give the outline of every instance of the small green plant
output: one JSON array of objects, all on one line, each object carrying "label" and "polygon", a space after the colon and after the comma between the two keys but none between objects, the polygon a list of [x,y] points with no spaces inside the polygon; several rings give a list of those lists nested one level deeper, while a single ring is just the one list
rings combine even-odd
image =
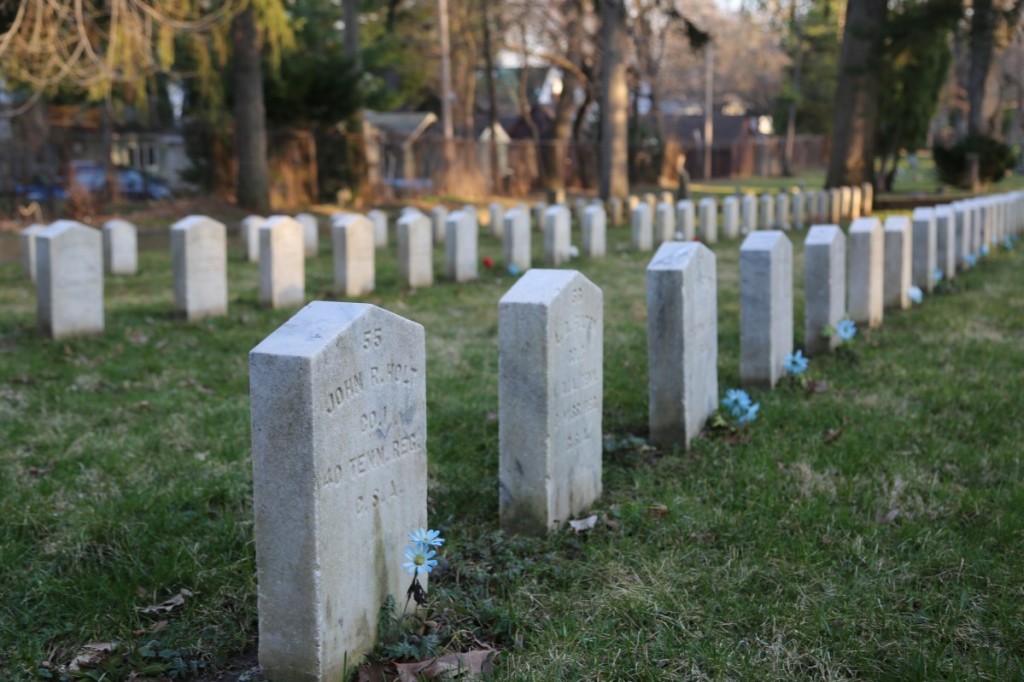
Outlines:
[{"label": "small green plant", "polygon": [[1015,161],[1012,149],[1007,145],[993,138],[983,135],[970,135],[948,148],[937,144],[933,149],[933,155],[939,180],[945,184],[958,187],[968,187],[970,180],[968,173],[968,155],[976,154],[978,158],[978,179],[985,183],[998,182],[1004,178],[1009,170],[1013,168]]}]

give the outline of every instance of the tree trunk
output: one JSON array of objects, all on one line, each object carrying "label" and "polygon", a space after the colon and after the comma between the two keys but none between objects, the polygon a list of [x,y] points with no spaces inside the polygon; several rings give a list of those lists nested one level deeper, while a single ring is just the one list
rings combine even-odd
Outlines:
[{"label": "tree trunk", "polygon": [[496,97],[494,81],[494,72],[489,13],[489,0],[481,0],[483,21],[484,54],[486,73],[486,83],[489,105],[489,122],[490,132],[489,143],[490,171],[492,179],[492,193],[499,193],[503,191],[500,175],[498,153],[497,128],[498,123]]},{"label": "tree trunk", "polygon": [[[354,206],[361,207],[369,200],[368,175],[366,143],[363,124],[363,112],[361,106],[351,114],[345,125],[347,158]],[[352,63],[357,74],[361,75],[363,68],[361,51],[359,5],[359,0],[344,0],[344,20],[345,24],[344,45],[345,55]]]},{"label": "tree trunk", "polygon": [[797,104],[799,100],[803,57],[803,40],[802,27],[798,22],[796,14],[796,0],[792,0],[790,7],[790,27],[795,45],[793,57],[793,70],[791,84],[791,99],[788,107],[786,132],[782,162],[783,176],[790,177],[794,175],[792,166],[795,143]]},{"label": "tree trunk", "polygon": [[603,56],[602,76],[603,86],[601,105],[602,126],[601,131],[601,169],[600,194],[603,199],[614,197],[626,199],[629,191],[628,166],[628,121],[629,95],[625,57],[628,44],[628,34],[626,26],[626,8],[623,0],[601,0]]},{"label": "tree trunk", "polygon": [[237,202],[239,206],[259,214],[266,214],[270,211],[266,128],[260,48],[252,5],[248,6],[233,19],[231,29],[233,53],[232,77],[234,94],[235,134],[235,147],[238,166],[237,173]]},{"label": "tree trunk", "polygon": [[[566,186],[565,177],[569,141],[572,133],[572,115],[574,111],[574,93],[580,81],[573,72],[564,68],[562,89],[555,107],[553,126],[554,139],[550,152],[550,165],[547,176],[547,190],[564,190]],[[567,18],[568,48],[565,56],[576,65],[582,61],[582,10],[577,0],[568,0],[562,3],[561,10],[562,15]]]},{"label": "tree trunk", "polygon": [[826,186],[831,187],[860,184],[872,180],[872,169],[878,82],[872,60],[879,54],[881,33],[886,19],[887,5],[886,0],[850,0],[847,7],[847,16],[840,58],[833,117],[832,144]]},{"label": "tree trunk", "polygon": [[986,129],[984,118],[984,105],[987,80],[991,69],[996,18],[992,0],[974,0],[969,36],[969,63],[967,85],[968,111],[968,134],[985,134],[991,132]]}]

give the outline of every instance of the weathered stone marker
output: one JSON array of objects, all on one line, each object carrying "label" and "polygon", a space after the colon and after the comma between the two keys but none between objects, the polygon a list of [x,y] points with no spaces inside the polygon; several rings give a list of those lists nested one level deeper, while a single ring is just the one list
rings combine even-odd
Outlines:
[{"label": "weathered stone marker", "polygon": [[103,265],[102,237],[100,231],[74,221],[60,220],[36,234],[37,264],[37,317],[40,330],[52,339],[60,339],[77,335],[102,334],[104,330]]},{"label": "weathered stone marker", "polygon": [[462,283],[475,280],[478,276],[478,226],[472,215],[464,211],[458,211],[449,215],[446,226],[445,261],[446,276],[453,281]]},{"label": "weathered stone marker", "polygon": [[686,449],[718,405],[717,350],[717,286],[716,259],[714,253],[701,243],[666,243],[659,248],[647,269],[647,291],[650,441],[654,444],[665,446],[680,444]]},{"label": "weathered stone marker", "polygon": [[808,201],[812,195],[799,191],[795,191],[792,195],[792,221],[793,225],[796,229],[801,230],[807,225]]},{"label": "weathered stone marker", "polygon": [[840,188],[832,188],[828,190],[828,222],[832,224],[839,224],[843,217],[842,210],[842,197]]},{"label": "weathered stone marker", "polygon": [[851,220],[856,220],[862,217],[862,187],[858,185],[850,187],[850,216]]},{"label": "weathered stone marker", "polygon": [[560,204],[549,207],[545,212],[544,245],[544,257],[546,266],[555,267],[570,260],[571,238],[571,218],[569,210],[565,205]]},{"label": "weathered stone marker", "polygon": [[758,213],[760,229],[766,230],[770,230],[775,227],[774,223],[775,219],[774,198],[772,194],[768,193],[764,193],[759,198],[759,206]]},{"label": "weathered stone marker", "polygon": [[937,234],[934,208],[915,208],[912,215],[913,234],[912,239],[912,279],[914,284],[926,293],[932,293],[935,283],[934,274],[937,262],[936,246]]},{"label": "weathered stone marker", "polygon": [[782,231],[753,231],[744,241],[740,249],[740,376],[742,384],[772,387],[784,373],[784,360],[793,349],[792,249],[790,242]]},{"label": "weathered stone marker", "polygon": [[588,205],[584,213],[582,244],[582,252],[586,257],[598,258],[606,256],[606,214],[603,205],[597,203]]},{"label": "weathered stone marker", "polygon": [[532,263],[532,254],[530,216],[525,208],[516,208],[506,213],[504,217],[505,223],[503,241],[503,261],[506,267],[516,266],[520,272],[524,272],[530,268]]},{"label": "weathered stone marker", "polygon": [[609,209],[612,225],[617,226],[622,224],[623,216],[623,201],[618,197],[611,197],[609,200]]},{"label": "weathered stone marker", "polygon": [[502,205],[498,203],[491,203],[489,206],[489,212],[490,230],[491,236],[501,239],[504,233],[504,209]]},{"label": "weathered stone marker", "polygon": [[717,203],[715,198],[711,197],[705,197],[700,200],[699,205],[700,235],[701,240],[706,244],[714,244],[718,242],[717,223]]},{"label": "weathered stone marker", "polygon": [[804,350],[810,355],[833,350],[839,343],[839,338],[834,334],[827,338],[824,333],[826,326],[834,329],[845,314],[846,298],[846,238],[841,229],[833,225],[816,225],[811,227],[804,242],[804,282],[805,292],[804,311]]},{"label": "weathered stone marker", "polygon": [[388,218],[386,212],[379,210],[372,210],[368,212],[367,217],[373,225],[374,229],[374,239],[376,248],[385,248],[388,244]]},{"label": "weathered stone marker", "polygon": [[123,220],[116,219],[106,222],[102,227],[104,268],[106,272],[113,275],[133,275],[137,273],[138,265],[138,245],[137,230],[134,224]]},{"label": "weathered stone marker", "polygon": [[260,240],[259,231],[266,218],[262,216],[250,215],[242,220],[240,226],[240,234],[246,260],[249,262],[258,263],[260,259]]},{"label": "weathered stone marker", "polygon": [[447,208],[443,206],[436,206],[431,211],[430,217],[432,225],[433,244],[443,244],[446,236],[446,225],[448,214]]},{"label": "weathered stone marker", "polygon": [[319,249],[319,222],[317,216],[310,213],[300,213],[295,216],[295,220],[299,222],[303,227],[304,249],[304,254],[306,258],[316,257]]},{"label": "weathered stone marker", "polygon": [[261,304],[272,309],[278,309],[302,306],[305,302],[305,262],[303,240],[303,228],[296,220],[288,216],[272,216],[266,220],[260,228],[260,277],[259,298]]},{"label": "weathered stone marker", "polygon": [[633,210],[631,216],[631,243],[633,251],[650,251],[653,247],[653,231],[650,207],[646,202],[640,202]]},{"label": "weathered stone marker", "polygon": [[740,233],[740,200],[738,196],[734,195],[729,195],[724,198],[722,208],[722,230],[724,239],[734,239],[738,237]]},{"label": "weathered stone marker", "polygon": [[841,219],[850,219],[852,210],[852,188],[845,185],[839,188],[839,193],[841,205],[840,212]]},{"label": "weathered stone marker", "polygon": [[861,186],[862,194],[862,214],[865,216],[870,216],[873,212],[873,199],[874,189],[872,183],[868,182],[864,182]]},{"label": "weathered stone marker", "polygon": [[545,214],[548,207],[548,204],[544,202],[537,202],[533,208],[533,229],[539,232],[543,232],[545,224]]},{"label": "weathered stone marker", "polygon": [[936,267],[941,269],[946,279],[953,279],[956,275],[956,228],[954,211],[952,207],[947,205],[935,206],[936,236]]},{"label": "weathered stone marker", "polygon": [[271,680],[313,682],[340,680],[375,644],[380,608],[388,594],[401,604],[411,579],[401,567],[409,530],[427,525],[427,485],[425,363],[424,329],[415,323],[368,304],[312,302],[250,351],[254,531],[258,583],[259,661],[263,673]]},{"label": "weathered stone marker", "polygon": [[348,214],[335,219],[331,228],[335,294],[351,297],[358,297],[371,293],[375,287],[375,250],[374,227],[368,218],[355,214]]},{"label": "weathered stone marker", "polygon": [[20,231],[20,238],[23,268],[25,274],[34,284],[37,280],[36,237],[47,227],[42,224],[33,224]]},{"label": "weathered stone marker", "polygon": [[425,215],[409,214],[400,217],[397,224],[398,262],[399,280],[409,288],[427,287],[433,284],[432,222]]},{"label": "weathered stone marker", "polygon": [[970,245],[971,225],[973,214],[967,201],[958,201],[953,203],[955,226],[955,257],[957,268],[966,269],[967,265],[966,257],[971,253]]},{"label": "weathered stone marker", "polygon": [[175,311],[190,321],[226,314],[228,309],[227,264],[227,231],[225,225],[206,216],[193,215],[176,222],[170,229],[174,285]]},{"label": "weathered stone marker", "polygon": [[696,235],[696,213],[695,206],[692,200],[680,200],[676,205],[676,214],[677,230],[682,233],[684,241],[692,241]]},{"label": "weathered stone marker", "polygon": [[872,328],[881,326],[883,317],[884,235],[881,223],[875,218],[859,218],[854,220],[849,229],[849,235],[848,306],[848,313],[851,319]]},{"label": "weathered stone marker", "polygon": [[659,202],[656,209],[655,232],[655,240],[657,244],[675,240],[676,224],[676,218],[673,204],[663,202]]},{"label": "weathered stone marker", "polygon": [[[830,191],[824,189],[817,192],[815,206],[815,220],[825,223],[830,222],[831,214],[830,204],[832,195]],[[832,224],[839,223],[836,219]]]},{"label": "weathered stone marker", "polygon": [[561,527],[574,515],[586,510],[600,495],[602,466],[603,326],[603,296],[601,290],[580,273],[569,270],[530,270],[499,301],[499,433],[500,523],[505,531],[538,534]]},{"label": "weathered stone marker", "polygon": [[790,195],[785,192],[779,192],[775,199],[776,218],[775,218],[778,229],[789,231],[792,227],[790,215]]},{"label": "weathered stone marker", "polygon": [[751,233],[757,229],[757,197],[752,194],[744,194],[741,199],[741,230],[744,235]]},{"label": "weathered stone marker", "polygon": [[910,308],[911,303],[908,293],[912,282],[912,230],[909,219],[905,216],[889,216],[884,225],[884,267],[883,306],[902,309]]}]

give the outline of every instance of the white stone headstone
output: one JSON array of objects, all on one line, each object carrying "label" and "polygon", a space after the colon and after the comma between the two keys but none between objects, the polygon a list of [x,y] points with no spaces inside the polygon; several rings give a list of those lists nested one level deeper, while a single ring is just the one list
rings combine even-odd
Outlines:
[{"label": "white stone headstone", "polygon": [[331,231],[334,275],[334,292],[347,297],[358,297],[371,293],[375,287],[375,244],[374,227],[368,218],[353,213],[339,218],[333,222]]},{"label": "white stone headstone", "polygon": [[869,216],[873,213],[874,207],[873,208],[874,188],[871,182],[865,182],[861,185],[862,197],[862,203],[861,207],[863,216]]},{"label": "white stone headstone", "polygon": [[503,241],[503,261],[506,268],[514,266],[522,273],[531,268],[532,260],[532,253],[530,221],[530,216],[525,208],[516,208],[506,213],[504,217],[505,223]]},{"label": "white stone headstone", "polygon": [[259,231],[266,218],[262,216],[250,215],[242,220],[240,226],[240,234],[246,260],[249,262],[258,263],[260,259],[260,242]]},{"label": "white stone headstone", "polygon": [[655,240],[658,244],[675,240],[676,223],[674,206],[670,203],[660,202],[657,206],[655,225]]},{"label": "white stone headstone", "polygon": [[670,205],[675,205],[675,195],[670,191],[666,190],[661,192],[660,197],[660,202],[666,203]]},{"label": "white stone headstone", "polygon": [[544,263],[550,267],[555,267],[569,260],[571,256],[571,217],[568,207],[562,204],[558,204],[549,207],[545,212],[544,243]]},{"label": "white stone headstone", "polygon": [[699,205],[700,235],[700,239],[707,245],[716,244],[718,240],[717,219],[717,203],[715,197],[705,197],[700,200]]},{"label": "white stone headstone", "polygon": [[641,202],[633,209],[631,217],[631,243],[633,251],[650,251],[653,247],[653,230],[650,206],[645,202]]},{"label": "white stone headstone", "polygon": [[726,239],[735,239],[739,237],[740,233],[740,198],[735,195],[729,195],[723,199],[722,216],[723,237]]},{"label": "white stone headstone", "polygon": [[746,237],[740,249],[740,379],[743,384],[772,387],[784,375],[784,358],[793,351],[792,245],[782,231],[755,231]]},{"label": "white stone headstone", "polygon": [[340,680],[375,646],[380,609],[388,595],[403,604],[410,579],[402,567],[407,532],[427,525],[427,442],[424,327],[369,304],[311,302],[249,352],[250,372],[254,526],[259,626],[259,663],[265,677],[276,680]]},{"label": "white stone headstone", "polygon": [[743,235],[749,234],[758,228],[757,203],[757,197],[752,194],[744,194],[741,199],[741,231]]},{"label": "white stone headstone", "polygon": [[490,234],[496,238],[502,238],[504,231],[504,209],[502,205],[498,203],[490,203],[489,208]]},{"label": "white stone headstone", "polygon": [[892,308],[905,309],[910,307],[911,303],[908,293],[912,282],[912,229],[909,219],[905,216],[891,216],[886,219],[884,226],[884,262],[883,305]]},{"label": "white stone headstone", "polygon": [[807,201],[812,196],[798,190],[792,193],[792,224],[796,229],[801,230],[808,224],[807,214],[808,212]]},{"label": "white stone headstone", "polygon": [[696,210],[693,201],[688,199],[684,199],[676,203],[676,230],[682,233],[684,241],[692,241],[696,236]]},{"label": "white stone headstone", "polygon": [[692,439],[700,433],[707,419],[718,405],[717,350],[717,279],[715,254],[704,245],[696,242],[662,244],[647,268],[648,371],[649,377],[649,426],[651,444],[666,446],[677,444],[688,450]]},{"label": "white stone headstone", "polygon": [[436,206],[431,211],[432,231],[434,244],[443,244],[446,236],[446,225],[448,214],[447,208],[443,206]]},{"label": "white stone headstone", "polygon": [[306,258],[316,257],[319,249],[319,223],[316,215],[309,213],[299,213],[294,218],[303,226],[304,250],[304,254]]},{"label": "white stone headstone", "polygon": [[539,232],[543,233],[545,225],[545,214],[549,205],[544,202],[537,202],[533,208],[533,229]]},{"label": "white stone headstone", "polygon": [[778,229],[789,231],[792,228],[792,223],[790,217],[790,195],[785,192],[780,192],[775,198],[775,205],[776,215],[775,219]]},{"label": "white stone headstone", "polygon": [[[830,191],[823,189],[816,193],[815,212],[815,220],[819,222],[826,223],[830,222],[831,218],[831,204],[832,195]],[[832,224],[837,224],[839,220],[835,220]]]},{"label": "white stone headstone", "polygon": [[881,224],[877,218],[858,218],[852,222],[849,232],[848,300],[847,309],[850,319],[869,328],[881,327],[883,316],[884,249],[884,232]]},{"label": "white stone headstone", "polygon": [[942,270],[943,274],[947,280],[955,278],[956,274],[956,228],[954,211],[952,207],[948,205],[935,206],[936,234],[936,267]]},{"label": "white stone headstone", "polygon": [[451,280],[459,283],[472,281],[478,278],[478,227],[472,215],[464,211],[458,211],[449,215],[446,226],[445,261],[446,276]]},{"label": "white stone headstone", "polygon": [[397,224],[398,262],[399,281],[405,286],[411,288],[430,287],[433,283],[433,256],[432,247],[434,234],[431,219],[421,215],[407,215],[400,217]]},{"label": "white stone headstone", "polygon": [[759,197],[759,206],[758,210],[759,224],[760,229],[767,230],[775,229],[775,219],[774,196],[766,192]]},{"label": "white stone headstone", "polygon": [[937,239],[936,218],[934,209],[922,207],[914,209],[912,216],[913,231],[912,240],[912,283],[926,293],[931,293],[935,285],[934,273],[937,266]]},{"label": "white stone headstone", "polygon": [[600,258],[606,256],[606,214],[604,208],[601,204],[592,204],[587,207],[584,213],[582,244],[582,255],[593,258]]},{"label": "white stone headstone", "polygon": [[832,350],[839,344],[839,338],[833,333],[830,337],[824,334],[826,326],[834,329],[845,314],[846,304],[846,238],[840,227],[833,225],[815,225],[810,228],[804,242],[804,350],[810,355]]},{"label": "white stone headstone", "polygon": [[209,317],[225,315],[228,309],[227,262],[227,230],[224,224],[205,216],[193,215],[176,222],[170,229],[174,284],[175,311],[191,322]]},{"label": "white stone headstone", "polygon": [[260,276],[259,299],[261,304],[272,309],[278,309],[302,306],[305,302],[305,264],[303,230],[303,226],[290,216],[271,216],[260,226]]},{"label": "white stone headstone", "polygon": [[652,215],[652,221],[655,214],[658,201],[657,195],[651,192],[648,192],[643,194],[643,202],[648,206],[649,210],[649,215]]},{"label": "white stone headstone", "polygon": [[386,248],[388,245],[388,216],[384,211],[378,210],[372,210],[368,212],[367,217],[373,225],[374,231],[374,240],[376,248]]},{"label": "white stone headstone", "polygon": [[138,245],[137,230],[134,224],[124,220],[117,219],[104,222],[102,233],[104,269],[108,274],[117,275],[133,275],[137,273],[138,265]]},{"label": "white stone headstone", "polygon": [[840,188],[829,188],[828,207],[828,222],[832,224],[839,224],[843,218],[842,205],[842,196]]},{"label": "white stone headstone", "polygon": [[539,534],[561,527],[575,515],[589,508],[600,497],[603,447],[602,420],[603,378],[603,296],[601,290],[580,273],[569,270],[530,270],[499,300],[499,463],[501,527],[506,531]]},{"label": "white stone headstone", "polygon": [[573,203],[573,218],[577,227],[575,228],[582,232],[586,208],[588,204],[586,200],[582,198],[576,198]]},{"label": "white stone headstone", "polygon": [[861,186],[852,186],[850,189],[850,217],[852,221],[862,217],[862,203],[863,199]]},{"label": "white stone headstone", "polygon": [[44,230],[47,226],[40,224],[33,224],[20,231],[20,238],[22,258],[23,270],[26,276],[34,283],[37,281],[36,259],[36,236]]},{"label": "white stone headstone", "polygon": [[843,186],[839,188],[840,206],[840,215],[841,219],[850,219],[852,210],[852,188],[848,186]]},{"label": "white stone headstone", "polygon": [[613,225],[617,226],[622,224],[623,220],[623,205],[622,200],[618,197],[611,197],[609,200],[609,204],[610,218]]},{"label": "white stone headstone", "polygon": [[40,331],[54,340],[78,335],[102,334],[104,330],[104,292],[102,235],[100,231],[74,221],[61,220],[36,233],[37,315]]}]

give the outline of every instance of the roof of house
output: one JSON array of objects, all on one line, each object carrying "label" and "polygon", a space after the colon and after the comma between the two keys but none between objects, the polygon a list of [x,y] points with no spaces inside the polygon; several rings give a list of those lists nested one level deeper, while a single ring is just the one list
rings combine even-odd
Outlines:
[{"label": "roof of house", "polygon": [[437,116],[431,112],[380,112],[369,110],[364,110],[364,120],[379,129],[397,138],[403,142],[415,142],[419,136],[438,120]]}]

